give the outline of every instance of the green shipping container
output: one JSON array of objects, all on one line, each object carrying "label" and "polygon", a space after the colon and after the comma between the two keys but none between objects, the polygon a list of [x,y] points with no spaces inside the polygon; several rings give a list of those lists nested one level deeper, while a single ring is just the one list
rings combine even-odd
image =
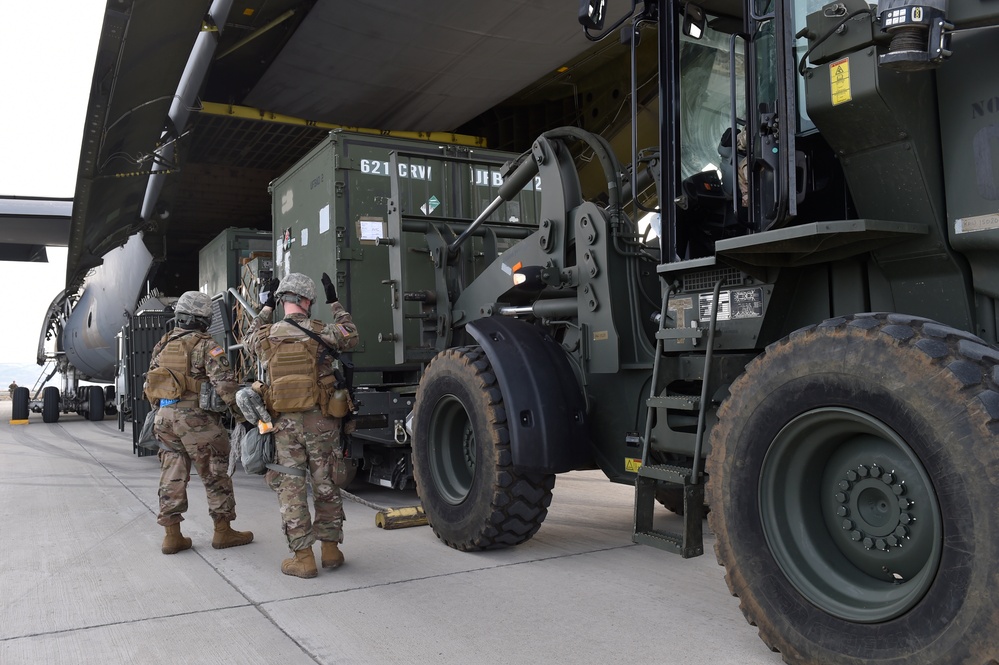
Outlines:
[{"label": "green shipping container", "polygon": [[[324,271],[335,281],[340,301],[351,313],[360,333],[360,343],[351,355],[358,372],[355,384],[416,382],[419,362],[398,366],[394,355],[392,307],[394,285],[390,284],[387,238],[387,205],[391,189],[390,169],[395,158],[400,191],[398,204],[405,214],[419,215],[435,221],[471,221],[495,199],[502,180],[501,167],[516,154],[428,142],[335,131],[283,175],[271,183],[275,275],[282,277],[292,271],[312,276],[321,291],[320,278]],[[433,271],[421,233],[407,233],[405,270],[408,284],[433,284]],[[541,196],[532,190],[501,206],[487,221],[537,225]],[[406,321],[406,338],[420,339],[418,319]],[[313,308],[313,317],[329,320],[329,310],[321,303]],[[415,356],[420,361],[430,360],[430,349],[424,357]],[[475,265],[476,273],[485,265]]]},{"label": "green shipping container", "polygon": [[[416,289],[433,288],[435,277],[422,225],[412,223],[401,239],[389,238],[388,219],[393,183],[397,189],[394,212],[461,228],[484,210],[498,195],[503,164],[517,155],[436,143],[335,131],[270,186],[274,239],[274,274],[280,278],[292,271],[308,275],[317,283],[317,301],[311,315],[328,321],[331,316],[322,296],[320,278],[325,271],[335,282],[340,300],[351,314],[361,336],[357,348],[343,357],[354,364],[355,403],[358,410],[352,419],[355,430],[348,438],[348,456],[369,483],[402,489],[412,486],[411,449],[404,424],[412,406],[422,367],[436,352],[420,326],[428,321],[416,302],[406,302],[390,277],[389,243],[397,243],[393,250],[403,249],[402,281]],[[541,196],[532,190],[501,206],[487,220],[525,226],[525,234],[538,223]],[[466,274],[472,276],[485,268],[481,237],[472,237]],[[403,358],[397,363],[396,339],[407,347]],[[494,240],[496,248],[503,249],[505,240]]]}]

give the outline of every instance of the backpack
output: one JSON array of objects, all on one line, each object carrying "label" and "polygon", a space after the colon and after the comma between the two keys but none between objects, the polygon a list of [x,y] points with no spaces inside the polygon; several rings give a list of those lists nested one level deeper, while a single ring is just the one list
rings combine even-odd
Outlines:
[{"label": "backpack", "polygon": [[310,410],[320,404],[320,392],[317,380],[317,359],[318,343],[312,339],[299,337],[269,337],[270,325],[266,330],[262,330],[260,343],[261,351],[267,362],[268,386],[264,396],[269,411],[273,413],[292,413]]},{"label": "backpack", "polygon": [[252,475],[261,475],[267,471],[268,464],[273,464],[275,457],[273,433],[261,434],[257,428],[253,427],[244,433],[241,443],[241,462],[245,471]]},{"label": "backpack", "polygon": [[187,331],[168,342],[158,356],[159,366],[149,371],[146,378],[146,399],[157,399],[178,400],[187,392],[200,393],[201,381],[190,378],[190,354],[196,344],[208,336],[197,331]]},{"label": "backpack", "polygon": [[[281,465],[276,463],[276,453],[273,433],[261,434],[256,426],[246,429],[238,425],[235,431],[242,432],[239,444],[239,457],[245,471],[252,475],[261,475],[271,470],[285,474],[304,478],[307,474],[305,470]],[[232,459],[229,464],[234,464]]]}]

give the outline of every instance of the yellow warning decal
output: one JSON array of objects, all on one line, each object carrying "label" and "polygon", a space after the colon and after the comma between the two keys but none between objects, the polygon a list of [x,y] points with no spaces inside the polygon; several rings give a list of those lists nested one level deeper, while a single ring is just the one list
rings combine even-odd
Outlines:
[{"label": "yellow warning decal", "polygon": [[593,336],[593,341],[604,341],[609,339],[609,335],[608,331],[594,331]]},{"label": "yellow warning decal", "polygon": [[627,472],[637,473],[641,465],[641,459],[633,458],[625,458],[625,468]]},{"label": "yellow warning decal", "polygon": [[843,58],[843,59],[830,63],[831,100],[833,106],[852,101],[849,58]]}]

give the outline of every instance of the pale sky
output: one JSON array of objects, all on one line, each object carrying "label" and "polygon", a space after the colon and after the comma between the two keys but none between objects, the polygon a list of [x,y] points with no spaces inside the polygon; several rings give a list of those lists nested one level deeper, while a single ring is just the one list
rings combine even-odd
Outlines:
[{"label": "pale sky", "polygon": [[[0,195],[73,197],[82,133],[106,0],[49,0],[45,2],[4,2],[0,37]],[[0,363],[33,363],[46,308],[64,287],[67,248],[48,248],[49,263],[0,262],[0,317],[16,316],[16,322],[0,326]]]}]

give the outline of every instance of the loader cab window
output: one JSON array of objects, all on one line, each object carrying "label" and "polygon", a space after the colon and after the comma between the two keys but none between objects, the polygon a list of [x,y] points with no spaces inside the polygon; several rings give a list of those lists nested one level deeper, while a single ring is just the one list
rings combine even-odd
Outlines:
[{"label": "loader cab window", "polygon": [[745,233],[746,229],[732,201],[739,196],[737,134],[745,124],[745,49],[740,39],[736,40],[734,64],[736,99],[735,110],[737,130],[734,137],[732,130],[732,36],[711,28],[711,16],[707,16],[700,39],[686,33],[681,37],[680,56],[680,128],[681,147],[680,168],[681,189],[677,217],[677,254],[680,259],[690,259],[712,254],[715,240]]},{"label": "loader cab window", "polygon": [[[681,74],[681,179],[703,171],[720,169],[719,143],[723,134],[731,126],[730,57],[730,35],[715,31],[707,24],[700,40],[684,35],[681,40],[680,62]],[[736,59],[737,94],[736,111],[738,118],[745,119],[745,97],[742,82],[744,75],[744,61],[742,48],[737,48]]]},{"label": "loader cab window", "polygon": [[[757,76],[758,98],[764,102],[772,102],[777,99],[777,77],[782,74],[776,51],[775,21],[771,20],[760,25],[754,37],[756,56],[755,60]],[[816,128],[809,117],[805,105],[805,79],[794,72],[798,116],[796,126],[796,134],[808,133]],[[805,27],[807,14],[818,10],[830,0],[794,0],[793,11],[793,33],[797,34]],[[796,65],[809,46],[807,38],[802,37],[795,40],[793,65]],[[757,5],[757,14],[773,13],[773,0],[761,0]]]},{"label": "loader cab window", "polygon": [[[802,134],[815,130],[815,125],[809,118],[806,107],[805,79],[795,71],[798,117],[797,133]],[[830,0],[795,0],[794,7],[794,34],[799,34],[806,25],[807,14],[820,10]],[[794,51],[795,57],[794,61],[795,67],[808,48],[808,40],[804,36],[795,40]]]}]

